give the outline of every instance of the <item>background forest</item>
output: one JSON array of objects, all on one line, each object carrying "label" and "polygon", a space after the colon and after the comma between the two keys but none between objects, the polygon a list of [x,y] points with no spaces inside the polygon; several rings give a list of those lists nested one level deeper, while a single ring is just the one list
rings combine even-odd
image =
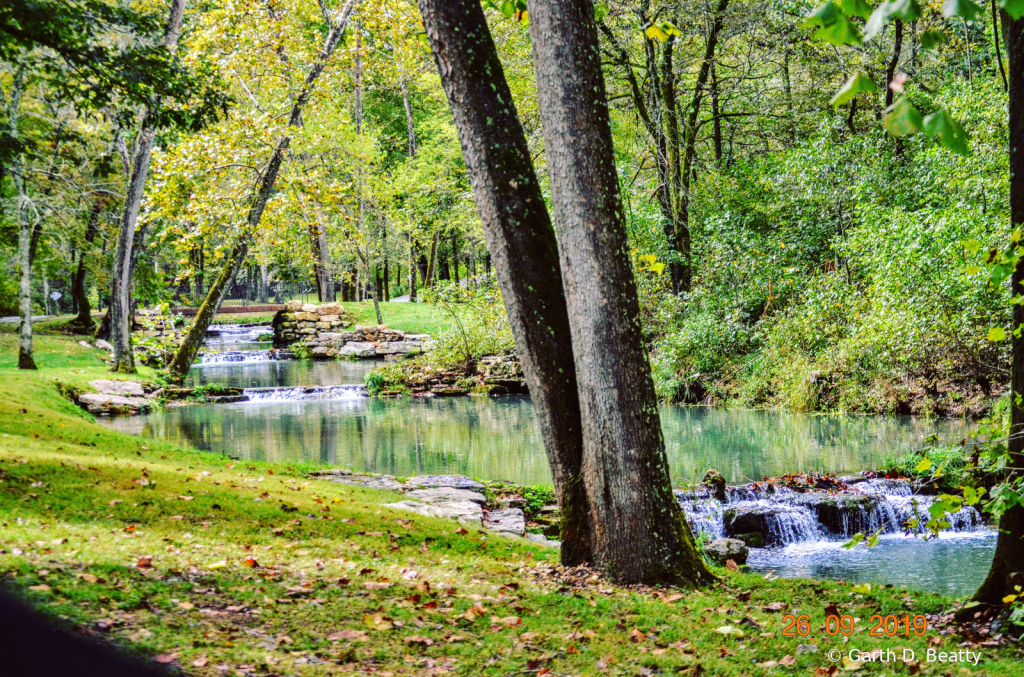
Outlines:
[{"label": "background forest", "polygon": [[[941,2],[923,2],[916,21],[895,20],[865,44],[833,46],[802,25],[815,3],[715,0],[708,2],[609,2],[597,6],[619,172],[649,349],[659,395],[667,400],[807,410],[960,414],[984,413],[1008,382],[1008,346],[989,340],[991,327],[1010,325],[1008,295],[975,266],[972,253],[1004,242],[1009,233],[1004,29],[993,4],[969,20],[944,21]],[[0,149],[0,315],[18,313],[18,228],[32,226],[33,301],[40,313],[106,310],[130,162],[144,124],[158,130],[139,218],[141,245],[133,292],[141,305],[197,305],[246,225],[247,200],[283,130],[306,73],[319,55],[333,7],[307,0],[222,0],[187,3],[175,63],[189,87],[161,94],[166,115],[152,116],[154,92],[105,86],[121,55],[159,42],[166,4],[81,1],[36,14],[31,32],[16,7],[0,10],[0,125],[3,137]],[[487,278],[490,264],[452,119],[414,2],[366,0],[354,6],[347,30],[306,104],[237,280],[259,301],[306,290],[326,301],[413,296],[446,303],[461,296],[445,291]],[[548,181],[524,7],[508,2],[484,4],[541,181]],[[957,154],[922,135],[895,138],[883,129],[884,113],[901,90],[922,113],[947,109],[970,134],[971,155]],[[878,85],[835,107],[832,94],[857,71]],[[492,325],[478,325],[480,350],[494,350]],[[107,60],[76,60],[74,48],[100,49]]]}]

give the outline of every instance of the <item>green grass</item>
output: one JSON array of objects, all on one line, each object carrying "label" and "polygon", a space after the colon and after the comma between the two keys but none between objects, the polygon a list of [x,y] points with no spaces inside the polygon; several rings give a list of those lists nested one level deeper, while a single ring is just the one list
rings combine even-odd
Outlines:
[{"label": "green grass", "polygon": [[[941,650],[955,650],[962,638],[930,630],[927,637],[877,638],[867,635],[871,614],[926,614],[948,609],[953,601],[938,595],[875,587],[866,593],[839,581],[776,580],[719,569],[720,583],[699,592],[616,587],[589,572],[560,571],[553,551],[439,520],[384,508],[396,495],[306,478],[303,467],[239,461],[110,431],[57,394],[54,378],[86,380],[107,374],[97,356],[66,338],[41,337],[36,350],[42,369],[23,373],[10,367],[11,336],[4,334],[0,372],[0,576],[19,594],[60,622],[102,628],[108,641],[174,660],[192,675],[255,674],[320,675],[351,672],[399,675],[455,674],[471,676],[521,674],[544,668],[558,675],[704,674],[730,676],[807,675],[832,665],[824,655],[829,649],[909,647],[923,657],[928,638]],[[978,671],[955,674],[1020,675],[1019,652],[986,648]],[[860,619],[849,644],[820,632],[828,603]],[[790,604],[786,611],[810,616],[813,639],[783,636],[782,614],[764,609],[776,601]],[[791,655],[792,668],[759,666]],[[797,653],[797,644],[818,643],[818,653]],[[924,674],[944,674],[948,665],[925,666]],[[743,637],[716,632],[726,626],[741,629]],[[867,666],[861,674],[881,674],[880,666]],[[903,665],[883,672],[908,674]]]},{"label": "green grass", "polygon": [[[451,317],[440,307],[425,303],[380,303],[383,322],[390,328],[410,333],[423,333],[437,335],[450,326]],[[361,325],[377,325],[376,317],[372,301],[355,303],[344,303],[345,310],[355,317],[355,323]]]}]

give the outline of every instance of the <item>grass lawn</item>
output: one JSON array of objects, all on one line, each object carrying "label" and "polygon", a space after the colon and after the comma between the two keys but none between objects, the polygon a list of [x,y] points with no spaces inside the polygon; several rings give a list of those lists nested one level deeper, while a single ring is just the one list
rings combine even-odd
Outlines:
[{"label": "grass lawn", "polygon": [[[380,303],[381,313],[384,324],[390,328],[412,333],[424,333],[436,335],[448,328],[451,322],[450,316],[441,308],[433,304],[421,303]],[[361,325],[377,325],[376,317],[372,301],[355,303],[353,302],[341,304],[356,318],[355,323]]]},{"label": "grass lawn", "polygon": [[[621,589],[586,571],[560,570],[556,551],[384,507],[395,495],[308,478],[303,467],[240,461],[109,431],[58,394],[54,381],[79,383],[108,375],[96,352],[58,335],[37,337],[38,372],[14,370],[15,335],[0,333],[0,581],[59,622],[87,627],[96,637],[181,666],[188,675],[273,674],[476,675],[830,675],[829,649],[911,648],[923,659],[927,647],[954,652],[963,638],[931,627],[925,637],[870,637],[872,614],[934,614],[952,607],[952,599],[877,586],[868,590],[833,581],[782,580],[716,569],[721,582],[705,590]],[[978,668],[956,664],[888,665],[839,663],[852,674],[1016,675],[1022,675],[1020,650],[984,647]],[[829,603],[860,620],[848,643],[821,630]],[[808,614],[812,637],[783,637],[784,613]],[[798,644],[817,644],[817,652],[798,651]]]}]

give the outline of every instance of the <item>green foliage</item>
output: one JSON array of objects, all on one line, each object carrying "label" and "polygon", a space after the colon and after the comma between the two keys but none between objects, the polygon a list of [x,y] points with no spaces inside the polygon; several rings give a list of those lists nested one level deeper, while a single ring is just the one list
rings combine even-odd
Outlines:
[{"label": "green foliage", "polygon": [[423,290],[424,301],[443,309],[450,319],[449,327],[437,337],[436,345],[426,356],[427,361],[436,368],[448,369],[468,364],[484,356],[505,354],[514,349],[514,342],[501,294],[493,277],[484,279],[479,286],[462,287],[448,283],[437,283],[431,287]]}]

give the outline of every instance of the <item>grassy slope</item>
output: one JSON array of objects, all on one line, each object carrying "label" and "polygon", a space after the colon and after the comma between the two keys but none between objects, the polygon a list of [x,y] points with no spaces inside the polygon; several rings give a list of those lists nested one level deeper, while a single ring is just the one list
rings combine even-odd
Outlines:
[{"label": "grassy slope", "polygon": [[[950,599],[883,588],[861,596],[842,583],[774,580],[720,570],[720,585],[669,602],[660,591],[626,590],[554,570],[555,553],[474,530],[461,534],[453,522],[420,517],[383,508],[395,495],[303,478],[299,468],[242,462],[111,432],[56,394],[53,379],[81,382],[106,375],[94,352],[53,336],[38,341],[39,373],[12,370],[13,335],[4,332],[0,344],[0,575],[38,606],[116,642],[176,660],[188,673],[219,676],[218,665],[245,673],[315,675],[351,670],[390,674],[505,675],[544,666],[557,674],[649,674],[641,668],[689,674],[752,675],[780,674],[757,663],[794,656],[796,675],[831,665],[823,653],[830,648],[910,647],[923,657],[926,638],[871,638],[866,632],[871,614],[931,613],[949,607]],[[781,614],[762,610],[770,602],[787,602],[811,617],[814,639],[782,637]],[[862,620],[849,645],[819,632],[829,601]],[[1021,675],[1019,656],[1007,649],[984,649],[985,660],[974,674]],[[955,649],[961,638],[931,632],[940,649]],[[743,639],[714,632],[727,624],[743,629]],[[798,642],[821,645],[819,653],[797,655]],[[152,557],[152,568],[136,568],[140,557]],[[925,667],[925,673],[942,674],[948,666]],[[259,568],[245,567],[246,557],[255,558]],[[739,623],[748,616],[761,628]]]},{"label": "grassy slope", "polygon": [[[430,304],[420,303],[380,303],[381,313],[385,324],[391,328],[412,333],[424,333],[437,334],[446,329],[450,321],[442,309]],[[377,325],[376,317],[372,301],[357,303],[353,302],[341,304],[355,317],[355,324],[364,325]],[[214,324],[253,323],[261,322],[270,323],[275,313],[252,313],[250,314],[224,314],[216,316]]]}]

